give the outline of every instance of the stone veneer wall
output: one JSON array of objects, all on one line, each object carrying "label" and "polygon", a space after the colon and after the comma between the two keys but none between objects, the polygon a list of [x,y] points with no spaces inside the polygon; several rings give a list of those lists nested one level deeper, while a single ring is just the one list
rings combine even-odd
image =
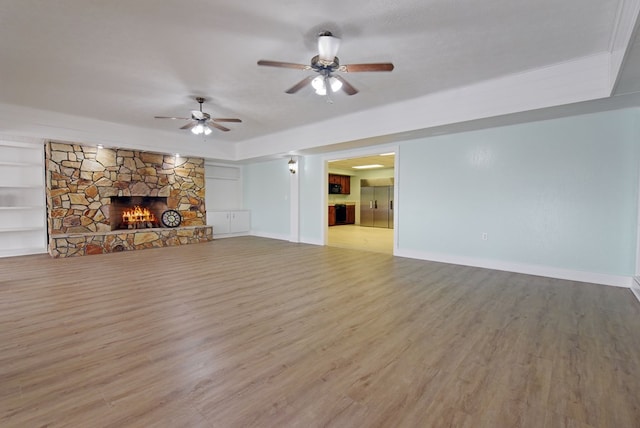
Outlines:
[{"label": "stone veneer wall", "polygon": [[53,235],[50,253],[55,257],[64,257],[99,254],[160,247],[200,243],[213,240],[213,228],[209,226],[191,226],[172,229],[166,228],[115,231],[103,234],[99,233],[83,234]]},{"label": "stone veneer wall", "polygon": [[[88,245],[95,245],[102,241],[102,252],[126,249],[136,249],[154,246],[176,245],[190,241],[210,240],[208,233],[196,228],[183,228],[181,239],[172,239],[180,236],[161,229],[152,229],[157,238],[155,245],[150,243],[149,230],[111,232],[109,205],[111,196],[154,196],[167,197],[168,208],[178,210],[183,218],[181,226],[202,226],[206,225],[204,158],[176,158],[172,155],[130,150],[102,148],[57,142],[48,142],[45,147],[45,163],[49,242],[49,253],[55,257],[86,254]],[[132,235],[119,239],[122,243],[114,247],[105,243],[119,235]]]}]

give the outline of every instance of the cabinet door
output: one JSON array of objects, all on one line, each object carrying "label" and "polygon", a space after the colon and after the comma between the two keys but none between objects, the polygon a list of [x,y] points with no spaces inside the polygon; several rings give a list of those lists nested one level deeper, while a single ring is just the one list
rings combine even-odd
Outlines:
[{"label": "cabinet door", "polygon": [[333,174],[329,174],[328,181],[331,184],[340,184],[340,180],[339,176]]},{"label": "cabinet door", "polygon": [[208,213],[208,221],[209,225],[213,226],[213,231],[214,235],[230,233],[230,213],[225,211],[215,211]]},{"label": "cabinet door", "polygon": [[350,183],[351,177],[349,176],[342,176],[341,178],[342,190],[342,194],[350,194]]},{"label": "cabinet door", "polygon": [[355,205],[347,205],[346,210],[346,223],[349,224],[355,224]]},{"label": "cabinet door", "polygon": [[333,206],[329,206],[328,209],[328,225],[330,226],[334,226],[336,223],[335,211],[335,207]]},{"label": "cabinet door", "polygon": [[230,232],[232,233],[249,232],[250,228],[250,211],[234,211],[230,213]]}]

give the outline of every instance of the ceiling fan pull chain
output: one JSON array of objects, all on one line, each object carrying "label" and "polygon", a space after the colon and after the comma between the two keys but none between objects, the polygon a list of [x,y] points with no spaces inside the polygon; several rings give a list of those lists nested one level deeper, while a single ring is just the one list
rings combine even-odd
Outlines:
[{"label": "ceiling fan pull chain", "polygon": [[330,76],[329,74],[325,74],[324,78],[324,82],[326,94],[326,102],[331,104],[333,103],[333,99],[332,97],[333,93],[332,88],[330,84]]}]

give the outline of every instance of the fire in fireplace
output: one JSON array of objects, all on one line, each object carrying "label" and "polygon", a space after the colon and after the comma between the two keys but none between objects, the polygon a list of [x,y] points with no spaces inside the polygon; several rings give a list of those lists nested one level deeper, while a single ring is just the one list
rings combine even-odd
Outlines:
[{"label": "fire in fireplace", "polygon": [[138,229],[162,227],[161,217],[163,212],[167,209],[167,197],[144,197],[140,196],[128,197],[111,197],[109,210],[111,230],[130,229]]},{"label": "fire in fireplace", "polygon": [[158,221],[155,215],[147,208],[143,208],[139,206],[136,206],[132,209],[127,209],[123,211],[122,218],[122,224],[128,228],[126,229],[135,229],[146,228],[159,227]]}]

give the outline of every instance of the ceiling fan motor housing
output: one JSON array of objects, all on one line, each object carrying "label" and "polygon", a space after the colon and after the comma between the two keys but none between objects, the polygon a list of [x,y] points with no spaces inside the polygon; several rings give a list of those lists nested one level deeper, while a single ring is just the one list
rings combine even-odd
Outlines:
[{"label": "ceiling fan motor housing", "polygon": [[320,59],[319,55],[315,55],[311,60],[311,66],[315,71],[320,72],[326,70],[329,72],[333,72],[339,68],[339,59],[336,55],[331,62]]}]

